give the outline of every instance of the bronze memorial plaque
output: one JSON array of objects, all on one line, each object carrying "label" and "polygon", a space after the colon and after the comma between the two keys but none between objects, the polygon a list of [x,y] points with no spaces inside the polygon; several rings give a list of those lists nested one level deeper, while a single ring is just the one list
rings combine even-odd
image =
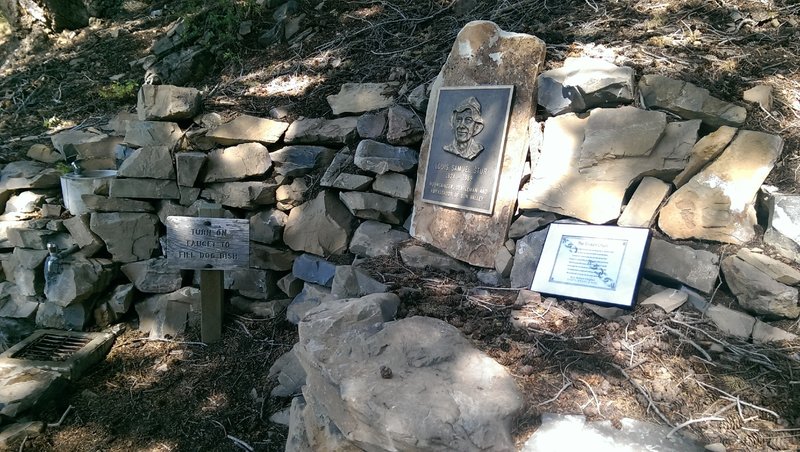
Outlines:
[{"label": "bronze memorial plaque", "polygon": [[422,200],[429,203],[491,215],[493,211],[502,161],[513,90],[511,85],[496,86],[444,87],[440,90],[432,131],[429,156],[425,172]]},{"label": "bronze memorial plaque", "polygon": [[249,267],[249,220],[243,219],[230,219],[171,216],[166,220],[167,232],[167,240],[166,255],[170,265],[176,267],[186,269],[213,269],[222,270]]}]

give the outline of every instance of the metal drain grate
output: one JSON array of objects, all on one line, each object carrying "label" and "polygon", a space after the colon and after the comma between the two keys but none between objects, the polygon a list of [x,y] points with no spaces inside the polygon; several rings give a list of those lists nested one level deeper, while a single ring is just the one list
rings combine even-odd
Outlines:
[{"label": "metal drain grate", "polygon": [[15,353],[10,357],[18,359],[23,359],[35,361],[49,361],[62,362],[67,360],[93,340],[93,337],[85,337],[67,336],[52,334],[44,334]]}]

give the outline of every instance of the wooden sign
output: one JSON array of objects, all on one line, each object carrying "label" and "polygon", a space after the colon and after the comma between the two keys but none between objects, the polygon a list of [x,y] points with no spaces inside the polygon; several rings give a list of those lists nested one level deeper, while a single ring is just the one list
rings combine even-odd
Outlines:
[{"label": "wooden sign", "polygon": [[167,232],[167,243],[166,256],[171,266],[186,269],[215,269],[222,270],[249,267],[249,221],[245,219],[230,219],[171,216],[166,220]]},{"label": "wooden sign", "polygon": [[647,247],[650,231],[645,228],[630,228],[620,227],[554,223],[550,227],[533,281],[531,289],[535,291],[558,296],[563,296],[618,307],[629,308],[633,307],[634,297]]},{"label": "wooden sign", "polygon": [[493,212],[504,149],[513,91],[513,86],[445,87],[440,89],[430,144],[430,151],[424,176],[422,200],[434,204],[491,215]]}]

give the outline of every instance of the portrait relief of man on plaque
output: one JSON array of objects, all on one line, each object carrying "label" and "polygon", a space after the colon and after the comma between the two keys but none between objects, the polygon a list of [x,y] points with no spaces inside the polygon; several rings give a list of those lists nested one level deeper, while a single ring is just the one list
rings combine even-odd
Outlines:
[{"label": "portrait relief of man on plaque", "polygon": [[449,87],[440,89],[431,136],[430,149],[426,168],[422,198],[424,202],[492,215],[501,168],[513,90],[513,86],[499,86]]}]

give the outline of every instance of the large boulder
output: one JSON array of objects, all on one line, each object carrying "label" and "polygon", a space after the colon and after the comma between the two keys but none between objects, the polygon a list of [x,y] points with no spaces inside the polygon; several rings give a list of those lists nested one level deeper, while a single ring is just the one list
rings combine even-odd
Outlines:
[{"label": "large boulder", "polygon": [[522,406],[523,399],[512,376],[502,366],[474,347],[457,329],[438,319],[415,317],[389,322],[400,300],[393,294],[373,294],[361,298],[327,302],[308,312],[299,325],[299,342],[295,352],[307,375],[304,395],[318,401],[315,411],[328,417],[349,442],[365,450],[447,451],[474,451],[513,450],[513,440],[510,433],[512,420]]}]

